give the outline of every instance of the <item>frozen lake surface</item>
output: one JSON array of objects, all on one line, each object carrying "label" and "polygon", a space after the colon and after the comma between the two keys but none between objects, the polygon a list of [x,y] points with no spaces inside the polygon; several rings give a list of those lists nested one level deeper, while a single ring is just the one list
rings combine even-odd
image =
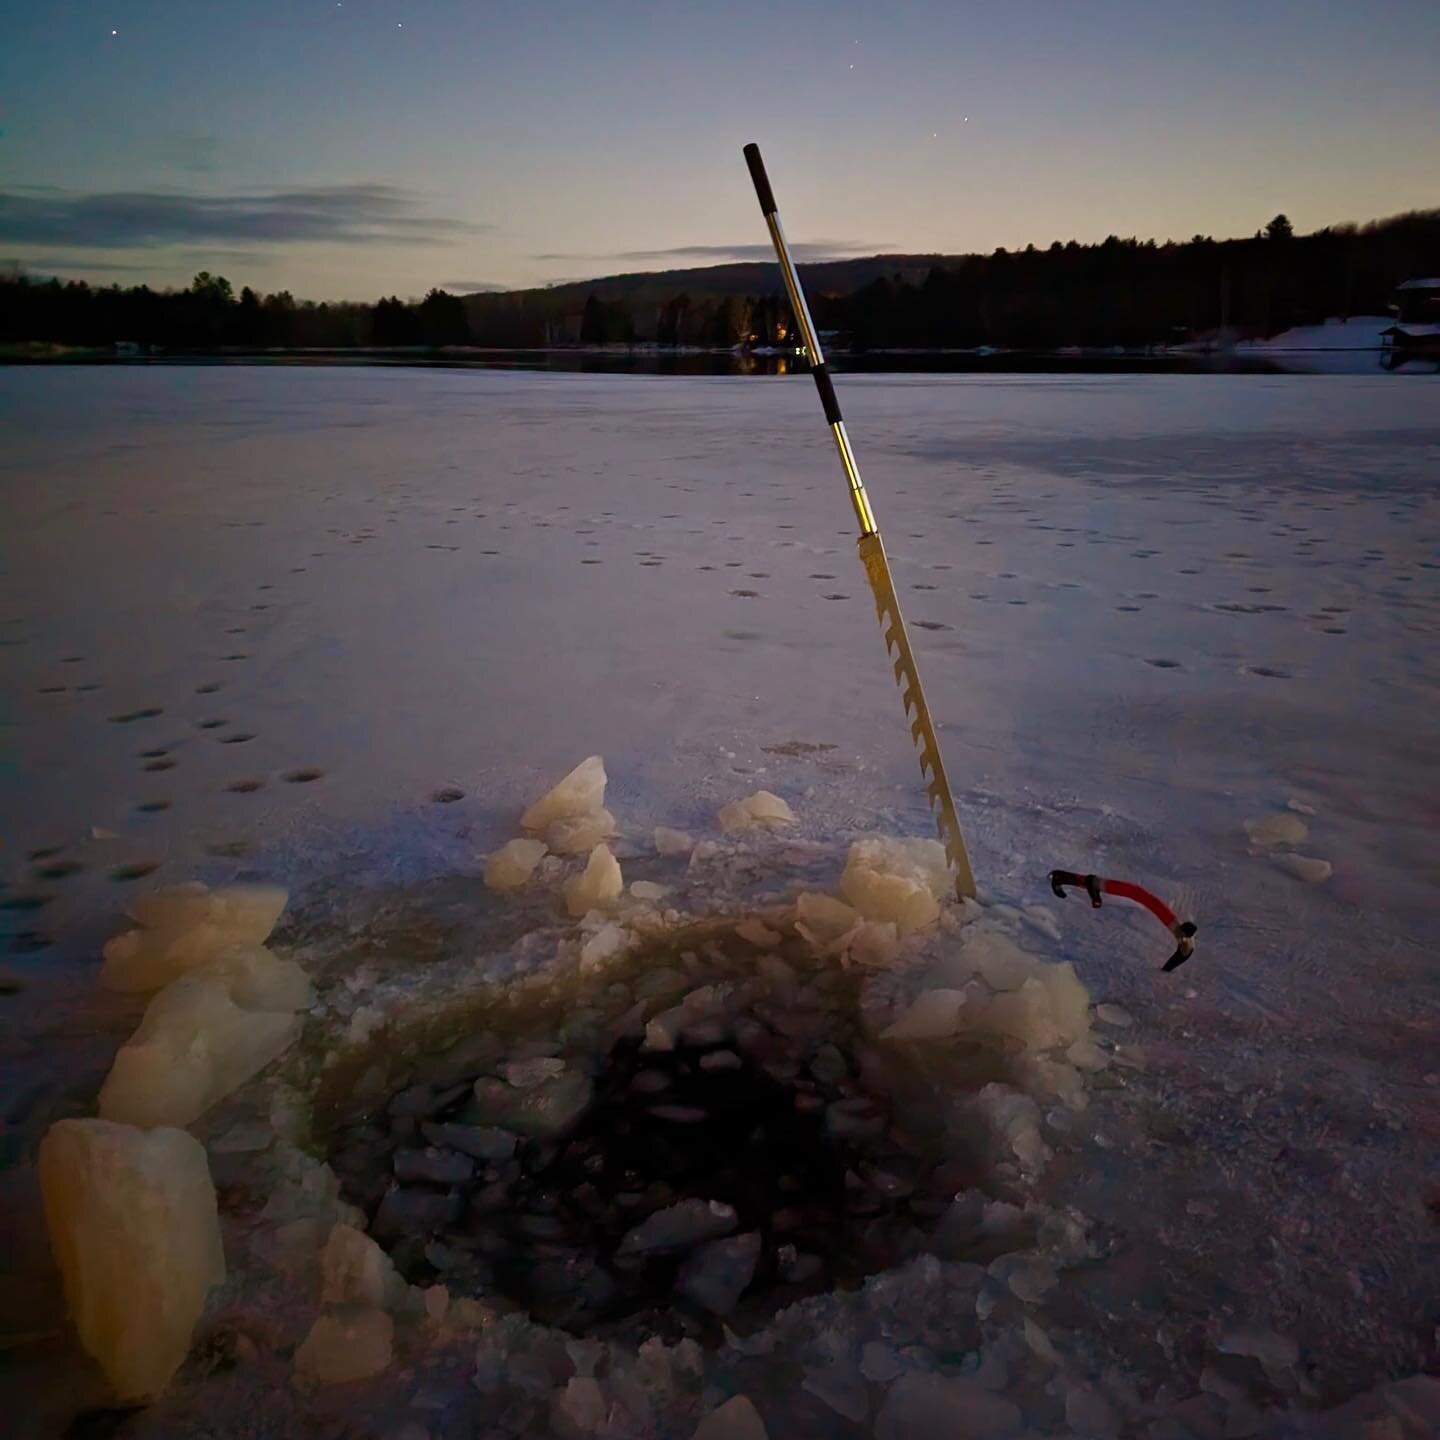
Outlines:
[{"label": "frozen lake surface", "polygon": [[[868,830],[927,835],[929,819],[855,546],[848,500],[808,381],[169,366],[161,369],[0,370],[3,732],[3,1062],[12,1276],[43,1288],[26,1159],[50,1119],[84,1111],[135,1011],[94,996],[97,950],[135,888],[189,879],[273,878],[290,886],[301,923],[359,926],[378,896],[437,894],[512,834],[522,806],[588,753],[604,754],[621,831],[635,838],[660,823],[711,836],[717,807],[762,786],[787,798],[837,873],[848,840]],[[1092,994],[1131,1011],[1144,1067],[1102,1103],[1097,1145],[1055,1169],[1054,1193],[1124,1239],[1071,1288],[1064,1324],[1189,1394],[1205,1344],[1238,1322],[1297,1339],[1313,1407],[1440,1363],[1440,987],[1437,969],[1440,436],[1434,381],[1425,376],[865,376],[842,378],[846,415],[890,555],[983,894],[1054,913],[1047,954],[1073,959]],[[1200,923],[1198,956],[1173,976],[1157,973],[1169,941],[1146,916],[1052,900],[1044,876],[1055,866],[1137,879]],[[1245,822],[1294,815],[1309,833],[1280,851],[1253,844]],[[1308,882],[1293,855],[1328,861],[1329,878]]]}]

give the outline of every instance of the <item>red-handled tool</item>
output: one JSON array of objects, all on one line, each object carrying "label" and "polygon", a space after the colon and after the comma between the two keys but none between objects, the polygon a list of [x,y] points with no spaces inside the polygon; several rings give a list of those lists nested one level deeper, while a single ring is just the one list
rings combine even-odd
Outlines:
[{"label": "red-handled tool", "polygon": [[1138,885],[1128,882],[1054,869],[1049,875],[1050,886],[1057,897],[1065,899],[1065,886],[1086,890],[1093,908],[1101,908],[1103,894],[1127,899],[1144,907],[1160,921],[1177,940],[1177,949],[1161,968],[1166,972],[1174,971],[1194,953],[1198,926],[1193,921],[1180,921],[1171,909],[1155,895]]}]

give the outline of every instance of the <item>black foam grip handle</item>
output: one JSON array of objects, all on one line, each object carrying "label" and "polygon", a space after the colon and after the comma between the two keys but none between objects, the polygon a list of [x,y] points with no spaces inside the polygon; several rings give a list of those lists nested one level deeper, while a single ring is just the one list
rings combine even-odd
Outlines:
[{"label": "black foam grip handle", "polygon": [[813,367],[812,372],[828,424],[833,425],[842,422],[842,416],[829,371],[828,364],[823,363]]},{"label": "black foam grip handle", "polygon": [[777,208],[757,143],[746,144],[743,151],[763,214],[768,216],[776,213]]}]

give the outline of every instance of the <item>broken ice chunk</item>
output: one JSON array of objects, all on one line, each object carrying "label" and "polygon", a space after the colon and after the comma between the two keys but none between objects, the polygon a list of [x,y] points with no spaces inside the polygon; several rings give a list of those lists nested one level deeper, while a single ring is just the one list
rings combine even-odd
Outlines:
[{"label": "broken ice chunk", "polygon": [[514,1154],[517,1144],[516,1136],[505,1130],[486,1126],[451,1123],[440,1124],[421,1122],[420,1129],[431,1145],[457,1150],[476,1159],[489,1163],[508,1161]]},{"label": "broken ice chunk", "polygon": [[1108,1055],[1086,1037],[1072,1043],[1065,1052],[1067,1059],[1080,1070],[1091,1071],[1099,1071],[1108,1067],[1110,1060]]},{"label": "broken ice chunk", "polygon": [[384,1371],[390,1363],[393,1343],[393,1320],[382,1310],[371,1307],[346,1307],[317,1319],[295,1354],[296,1377],[319,1384],[347,1383],[368,1378]]},{"label": "broken ice chunk", "polygon": [[955,1034],[960,1027],[960,1010],[966,1001],[965,991],[946,989],[924,990],[900,1017],[881,1032],[881,1038],[888,1040],[929,1040],[946,1038]]},{"label": "broken ice chunk", "polygon": [[232,948],[201,966],[194,973],[222,981],[236,1004],[246,1010],[291,1012],[308,1008],[313,1001],[313,992],[307,975],[295,961],[279,957],[261,944],[243,944]]},{"label": "broken ice chunk", "polygon": [[702,1242],[729,1234],[735,1228],[737,1217],[734,1208],[722,1202],[699,1199],[688,1199],[657,1211],[625,1235],[616,1253],[623,1255],[646,1254],[686,1249]]},{"label": "broken ice chunk", "polygon": [[146,894],[135,901],[131,911],[142,927],[113,938],[104,945],[101,982],[106,988],[126,993],[155,991],[174,979],[209,962],[238,945],[259,945],[268,937],[285,906],[288,892],[276,886],[238,886],[212,891],[197,883]]},{"label": "broken ice chunk", "polygon": [[916,1440],[923,1436],[944,1436],[959,1440],[1002,1440],[1020,1430],[1021,1412],[1015,1405],[987,1391],[973,1379],[910,1372],[893,1381],[873,1427],[876,1440]]},{"label": "broken ice chunk", "polygon": [[288,893],[282,886],[238,885],[211,890],[200,882],[189,883],[140,895],[130,905],[128,913],[142,928],[181,930],[207,923],[232,932],[237,941],[258,944],[268,938],[288,902]]},{"label": "broken ice chunk", "polygon": [[590,911],[607,909],[618,901],[623,891],[623,881],[620,866],[607,846],[599,844],[591,853],[584,872],[566,882],[565,899],[568,912],[573,918],[580,918]]},{"label": "broken ice chunk", "polygon": [[846,940],[861,920],[860,914],[853,907],[829,895],[807,892],[800,895],[796,902],[796,928],[819,954],[824,955]]},{"label": "broken ice chunk", "polygon": [[899,928],[892,922],[861,921],[847,937],[845,955],[850,963],[866,968],[877,969],[892,965],[900,953]]},{"label": "broken ice chunk", "polygon": [[1089,993],[1079,979],[1071,961],[1056,963],[1039,962],[1034,975],[1048,992],[1053,1020],[1060,1032],[1062,1041],[1070,1041],[1087,1036],[1090,1032],[1089,1013]]},{"label": "broken ice chunk", "polygon": [[797,818],[785,800],[769,791],[759,790],[742,800],[729,803],[720,809],[718,818],[721,829],[728,834],[759,826],[769,827],[796,823]]},{"label": "broken ice chunk", "polygon": [[1253,1327],[1239,1327],[1224,1334],[1217,1347],[1224,1353],[1251,1357],[1259,1361],[1273,1383],[1283,1384],[1288,1373],[1299,1361],[1299,1343],[1292,1337],[1282,1335],[1272,1330]]},{"label": "broken ice chunk", "polygon": [[978,1093],[976,1103],[998,1134],[1027,1169],[1039,1171],[1050,1154],[1039,1135],[1040,1111],[1032,1098],[1003,1084],[991,1082]]},{"label": "broken ice chunk", "polygon": [[614,836],[617,832],[615,818],[609,810],[601,808],[583,815],[566,817],[553,821],[545,828],[544,837],[551,850],[561,855],[575,855],[588,853],[598,844]]},{"label": "broken ice chunk", "polygon": [[1040,1257],[1012,1253],[1000,1256],[988,1266],[990,1274],[1007,1285],[1015,1296],[1026,1303],[1034,1303],[1054,1288],[1058,1281],[1057,1268],[1049,1261]]},{"label": "broken ice chunk", "polygon": [[886,1127],[885,1115],[873,1101],[862,1095],[833,1101],[825,1111],[825,1127],[830,1135],[840,1139],[863,1141],[880,1138]]},{"label": "broken ice chunk", "polygon": [[758,1412],[752,1402],[744,1394],[735,1396],[705,1416],[693,1434],[693,1440],[768,1440],[768,1432]]},{"label": "broken ice chunk", "polygon": [[474,1085],[474,1118],[481,1123],[533,1137],[558,1134],[569,1129],[590,1104],[592,1088],[589,1078],[578,1070],[567,1070],[528,1088],[518,1088],[498,1079],[482,1076]]},{"label": "broken ice chunk", "polygon": [[690,1300],[717,1316],[728,1315],[734,1308],[743,1292],[753,1279],[761,1250],[761,1236],[757,1230],[731,1237],[715,1240],[701,1246],[691,1253],[681,1270],[677,1282],[677,1289]]},{"label": "broken ice chunk", "polygon": [[1025,981],[1019,989],[1000,994],[984,1010],[984,1023],[986,1028],[1016,1039],[1028,1050],[1039,1051],[1050,1049],[1061,1041],[1061,1032],[1053,1017],[1049,991],[1038,979],[1030,978]]},{"label": "broken ice chunk", "polygon": [[508,1062],[501,1067],[502,1074],[508,1083],[518,1089],[532,1089],[562,1075],[567,1068],[564,1060],[558,1058],[541,1056],[522,1060]]},{"label": "broken ice chunk", "polygon": [[475,1170],[474,1161],[462,1153],[434,1147],[422,1149],[397,1149],[392,1160],[395,1176],[402,1184],[416,1182],[440,1185],[464,1185],[472,1179]]},{"label": "broken ice chunk", "polygon": [[745,919],[735,926],[735,933],[737,937],[759,948],[766,949],[778,946],[783,937],[780,932],[771,929],[757,915]]},{"label": "broken ice chunk", "polygon": [[823,1369],[808,1370],[802,1382],[802,1388],[815,1396],[836,1413],[856,1423],[864,1422],[869,1412],[869,1395],[863,1377],[852,1364],[842,1361]]},{"label": "broken ice chunk", "polygon": [[852,843],[838,888],[840,896],[869,920],[893,921],[903,933],[935,923],[939,915],[939,901],[952,887],[943,847],[936,841],[877,837]]},{"label": "broken ice chunk", "polygon": [[39,1149],[38,1169],[51,1245],[63,1280],[67,1303],[83,1346],[98,1361],[116,1392],[126,1400],[150,1398],[163,1390],[183,1360],[208,1290],[226,1278],[216,1201],[203,1147],[184,1131],[168,1128],[146,1131],[97,1119],[66,1119],[52,1124]]},{"label": "broken ice chunk", "polygon": [[1244,827],[1252,843],[1263,848],[1268,848],[1283,844],[1297,844],[1306,839],[1308,832],[1306,824],[1294,813],[1275,812],[1244,822]]},{"label": "broken ice chunk", "polygon": [[1112,1002],[1103,1002],[1096,1005],[1095,1010],[1097,1019],[1108,1025],[1120,1028],[1128,1028],[1134,1024],[1133,1016],[1121,1006]]},{"label": "broken ice chunk", "polygon": [[570,1378],[563,1389],[556,1394],[551,1407],[552,1428],[559,1435],[565,1437],[582,1437],[597,1434],[605,1425],[609,1411],[600,1383],[591,1376],[576,1375]]},{"label": "broken ice chunk", "polygon": [[618,925],[606,924],[589,937],[581,947],[580,962],[582,967],[597,966],[623,952],[630,942],[630,932]]},{"label": "broken ice chunk", "polygon": [[286,1012],[246,1010],[235,1003],[223,981],[204,975],[186,975],[171,983],[151,1001],[136,1032],[119,1051],[98,1096],[102,1118],[143,1126],[186,1126],[283,1053],[299,1034],[300,1019]]},{"label": "broken ice chunk", "polygon": [[1076,1435],[1091,1440],[1109,1440],[1120,1432],[1120,1419],[1107,1399],[1098,1391],[1090,1386],[1074,1385],[1066,1389],[1065,1412],[1066,1421]]},{"label": "broken ice chunk", "polygon": [[488,888],[499,891],[518,889],[528,882],[548,848],[543,840],[521,838],[509,841],[487,858],[484,874],[484,881]]},{"label": "broken ice chunk", "polygon": [[1316,884],[1327,880],[1334,871],[1331,863],[1323,859],[1291,853],[1284,853],[1273,856],[1274,862],[1294,877],[1307,883]]},{"label": "broken ice chunk", "polygon": [[860,1369],[865,1378],[873,1382],[884,1384],[897,1377],[905,1369],[898,1356],[888,1345],[881,1341],[869,1341],[862,1347]]},{"label": "broken ice chunk", "polygon": [[958,985],[978,973],[992,989],[1000,991],[1018,990],[1041,963],[1003,934],[976,926],[964,932],[958,951],[943,960],[937,970],[950,983]]},{"label": "broken ice chunk", "polygon": [[385,1240],[429,1232],[454,1223],[459,1217],[462,1206],[461,1197],[456,1193],[396,1185],[387,1190],[374,1217],[373,1230],[378,1237]]},{"label": "broken ice chunk", "polygon": [[694,844],[692,837],[683,831],[664,826],[657,826],[654,832],[654,842],[657,853],[662,856],[673,856],[690,853]]},{"label": "broken ice chunk", "polygon": [[644,1050],[666,1052],[674,1050],[689,1017],[683,1006],[675,1006],[657,1014],[645,1024]]},{"label": "broken ice chunk", "polygon": [[528,830],[543,830],[554,821],[591,814],[602,809],[607,779],[603,759],[596,754],[581,762],[548,792],[525,811],[521,818],[521,826]]},{"label": "broken ice chunk", "polygon": [[320,1254],[321,1286],[321,1303],[328,1305],[356,1305],[364,1307],[388,1308],[406,1287],[389,1258],[369,1236],[349,1225],[335,1224]]}]

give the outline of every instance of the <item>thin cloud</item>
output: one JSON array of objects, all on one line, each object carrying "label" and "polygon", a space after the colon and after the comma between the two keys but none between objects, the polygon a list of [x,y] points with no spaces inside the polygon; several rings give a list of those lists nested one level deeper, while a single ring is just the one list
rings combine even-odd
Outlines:
[{"label": "thin cloud", "polygon": [[467,293],[503,293],[512,290],[513,286],[481,280],[450,280],[441,283],[440,288],[448,292]]},{"label": "thin cloud", "polygon": [[[747,244],[732,245],[689,245],[658,249],[635,250],[604,254],[545,253],[532,257],[540,261],[592,261],[649,262],[691,259],[705,261],[764,261],[774,258],[773,248],[768,244]],[[863,242],[819,241],[791,244],[789,248],[796,260],[809,262],[883,253],[893,249],[892,245]]]},{"label": "thin cloud", "polygon": [[50,187],[20,187],[0,193],[0,240],[14,243],[77,246],[101,249],[120,249],[143,245],[178,245],[215,243],[270,244],[319,241],[350,244],[438,242],[492,228],[423,213],[410,191],[384,184],[360,184],[227,195],[191,194],[174,191],[146,191],[79,194]]},{"label": "thin cloud", "polygon": [[48,275],[52,273],[101,272],[126,272],[153,271],[154,265],[87,258],[48,256],[13,257],[0,261],[0,272],[12,274],[27,274],[33,276],[40,272]]}]

